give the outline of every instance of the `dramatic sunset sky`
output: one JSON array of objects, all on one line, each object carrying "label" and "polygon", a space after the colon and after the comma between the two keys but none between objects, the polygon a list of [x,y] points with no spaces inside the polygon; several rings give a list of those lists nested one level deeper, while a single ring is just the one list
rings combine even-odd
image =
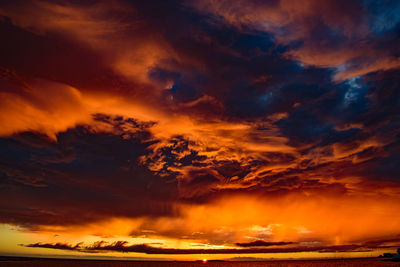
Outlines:
[{"label": "dramatic sunset sky", "polygon": [[275,258],[352,256],[375,256],[400,247],[400,1],[299,0],[77,1],[10,1],[0,1],[0,240],[0,255],[43,255],[63,257],[128,257],[132,259],[223,259],[239,257]]}]

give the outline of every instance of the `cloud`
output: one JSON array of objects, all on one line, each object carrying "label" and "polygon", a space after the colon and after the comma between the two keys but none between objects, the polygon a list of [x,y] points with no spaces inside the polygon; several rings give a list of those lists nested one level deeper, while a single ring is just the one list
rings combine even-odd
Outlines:
[{"label": "cloud", "polygon": [[[392,39],[397,23],[392,23],[397,20],[383,14],[393,8],[394,3],[381,4],[377,12],[372,2],[354,2],[350,3],[343,1],[309,1],[305,4],[300,4],[295,1],[286,0],[263,3],[256,1],[245,2],[239,1],[200,1],[188,2],[188,5],[193,7],[202,12],[214,15],[215,20],[221,20],[225,23],[234,26],[243,31],[261,30],[272,34],[278,43],[288,47],[284,54],[288,57],[300,61],[305,64],[323,67],[333,67],[337,69],[337,73],[333,79],[340,80],[377,71],[398,68],[400,62],[392,46],[398,40]],[[376,25],[390,25],[383,34],[378,34]],[[369,24],[368,20],[379,24]],[[391,49],[385,49],[388,45]]]},{"label": "cloud", "polygon": [[33,247],[48,248],[64,250],[78,250],[82,244],[83,243],[79,243],[74,246],[67,244],[63,243],[47,244],[43,244],[38,243],[34,244],[25,245],[28,247]]},{"label": "cloud", "polygon": [[[0,220],[4,223],[11,223],[34,228],[40,225],[63,225],[80,224],[112,217],[173,214],[172,204],[176,190],[176,183],[168,177],[163,178],[155,176],[148,170],[137,162],[138,158],[145,153],[149,145],[155,142],[148,131],[152,123],[140,122],[127,118],[106,116],[99,114],[93,119],[97,122],[97,126],[82,125],[57,134],[57,143],[41,135],[28,132],[16,135],[11,138],[2,138],[1,143],[3,148],[1,155],[2,177],[6,180],[2,187],[8,190],[2,194],[3,203],[14,202],[13,206],[2,204]],[[134,207],[126,203],[136,203]]]},{"label": "cloud", "polygon": [[[0,79],[1,87],[0,95],[1,111],[0,121],[3,126],[0,135],[10,135],[21,131],[32,130],[43,132],[53,137],[57,132],[65,130],[77,124],[89,121],[90,117],[85,107],[82,103],[82,96],[80,91],[72,87],[62,84],[42,80],[38,79],[34,79],[28,82],[20,77],[12,71],[7,69],[1,69]],[[50,97],[51,101],[48,101]]]},{"label": "cloud", "polygon": [[236,243],[237,246],[242,247],[261,247],[278,246],[282,246],[294,244],[294,242],[269,242],[262,240],[258,240],[254,241],[245,243]]},{"label": "cloud", "polygon": [[156,247],[145,244],[128,245],[128,242],[124,241],[119,241],[109,244],[103,241],[100,241],[88,246],[83,246],[79,243],[74,246],[60,243],[52,244],[44,243],[46,244],[38,243],[24,245],[22,246],[37,248],[49,248],[65,250],[75,250],[85,252],[130,252],[152,254],[244,254],[267,253],[288,253],[311,252],[351,252],[364,251],[373,248],[381,248],[377,246],[349,245],[331,246],[295,246],[284,248],[247,248],[235,249],[237,248],[229,249],[180,249]]}]

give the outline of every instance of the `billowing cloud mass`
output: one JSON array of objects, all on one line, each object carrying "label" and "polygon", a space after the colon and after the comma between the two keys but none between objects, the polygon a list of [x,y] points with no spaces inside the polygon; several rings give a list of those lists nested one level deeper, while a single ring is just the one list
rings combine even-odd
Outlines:
[{"label": "billowing cloud mass", "polygon": [[400,209],[400,5],[398,1],[297,1],[293,0],[257,1],[232,0],[228,1],[41,1],[2,1],[0,5],[0,32],[4,37],[0,46],[0,223],[13,227],[22,235],[37,234],[39,240],[31,239],[14,249],[53,248],[83,253],[133,252],[155,254],[206,254],[379,251],[399,245]]}]

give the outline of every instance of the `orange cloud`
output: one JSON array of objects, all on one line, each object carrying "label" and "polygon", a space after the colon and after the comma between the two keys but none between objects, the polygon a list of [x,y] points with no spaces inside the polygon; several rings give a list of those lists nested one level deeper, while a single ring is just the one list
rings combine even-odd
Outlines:
[{"label": "orange cloud", "polygon": [[17,76],[9,70],[2,70],[2,75],[3,89],[8,88],[0,93],[0,122],[3,126],[0,132],[1,135],[9,135],[23,131],[36,131],[44,133],[55,139],[56,133],[63,131],[78,124],[90,121],[90,115],[82,101],[82,95],[80,91],[75,88],[62,84],[40,80],[33,80],[28,83]]}]

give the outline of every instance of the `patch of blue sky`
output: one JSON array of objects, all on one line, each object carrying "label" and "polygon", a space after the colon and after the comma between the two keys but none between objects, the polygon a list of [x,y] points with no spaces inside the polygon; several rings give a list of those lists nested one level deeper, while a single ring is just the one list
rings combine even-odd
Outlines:
[{"label": "patch of blue sky", "polygon": [[370,23],[370,27],[374,33],[379,35],[391,30],[399,24],[400,20],[400,1],[398,0],[379,1],[365,0],[364,3],[373,16],[374,18]]},{"label": "patch of blue sky", "polygon": [[347,106],[357,101],[360,96],[363,92],[364,91],[363,88],[362,84],[360,82],[360,76],[357,76],[347,79],[346,83],[348,86],[348,88],[344,95],[344,105]]}]

